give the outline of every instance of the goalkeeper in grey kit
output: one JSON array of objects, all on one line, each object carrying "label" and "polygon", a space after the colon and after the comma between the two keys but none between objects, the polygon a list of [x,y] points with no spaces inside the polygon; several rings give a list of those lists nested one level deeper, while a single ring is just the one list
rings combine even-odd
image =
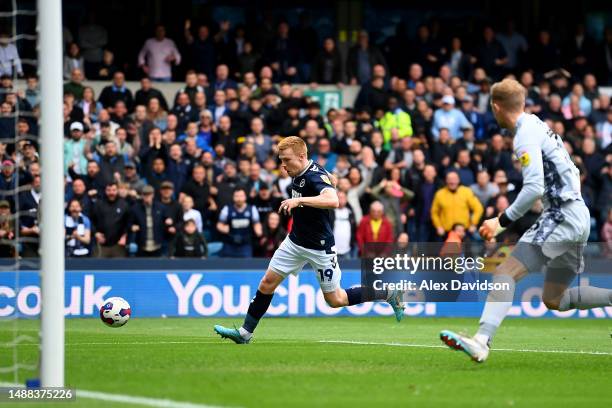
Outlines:
[{"label": "goalkeeper in grey kit", "polygon": [[474,361],[483,362],[488,358],[492,338],[511,307],[516,282],[530,272],[542,271],[546,265],[546,272],[542,298],[546,306],[552,310],[589,309],[599,307],[612,306],[612,290],[590,286],[568,287],[583,268],[583,253],[590,231],[590,214],[581,196],[579,172],[566,150],[560,137],[535,115],[524,112],[526,89],[515,80],[505,79],[491,87],[491,103],[493,112],[499,125],[513,133],[513,149],[522,167],[523,186],[513,204],[497,217],[485,221],[480,229],[481,236],[488,240],[492,239],[509,225],[523,216],[539,198],[543,200],[544,210],[533,226],[523,234],[509,258],[497,267],[493,279],[495,283],[507,283],[510,290],[494,290],[489,292],[476,335],[472,337],[445,330],[440,333],[441,340],[452,349],[463,351]]}]

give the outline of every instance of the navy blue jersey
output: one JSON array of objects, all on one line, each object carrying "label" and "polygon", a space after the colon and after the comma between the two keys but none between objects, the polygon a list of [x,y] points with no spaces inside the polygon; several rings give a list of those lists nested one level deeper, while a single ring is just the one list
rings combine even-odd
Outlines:
[{"label": "navy blue jersey", "polygon": [[[310,249],[323,250],[330,250],[335,245],[334,240],[330,209],[319,209],[307,206],[301,206],[292,209],[293,219],[293,225],[289,238],[296,244]],[[307,168],[299,175],[293,178],[291,189],[292,198],[301,197],[310,197],[317,196],[326,188],[334,188],[328,173],[320,166],[310,160]]]}]

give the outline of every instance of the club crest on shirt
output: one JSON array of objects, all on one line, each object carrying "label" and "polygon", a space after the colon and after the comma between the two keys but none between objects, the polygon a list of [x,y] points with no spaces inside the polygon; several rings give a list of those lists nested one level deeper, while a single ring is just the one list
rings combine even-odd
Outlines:
[{"label": "club crest on shirt", "polygon": [[330,185],[332,184],[328,176],[326,175],[322,175],[320,176],[322,180],[326,183]]},{"label": "club crest on shirt", "polygon": [[301,188],[304,187],[305,183],[305,179],[302,179],[299,184],[300,189]]},{"label": "club crest on shirt", "polygon": [[530,163],[530,157],[528,153],[526,152],[522,152],[518,157],[518,159],[522,167],[525,167],[529,165]]}]

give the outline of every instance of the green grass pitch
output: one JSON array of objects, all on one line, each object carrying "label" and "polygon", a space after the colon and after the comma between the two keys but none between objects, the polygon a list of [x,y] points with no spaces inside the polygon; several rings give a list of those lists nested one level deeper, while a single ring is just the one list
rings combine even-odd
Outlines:
[{"label": "green grass pitch", "polygon": [[[216,323],[228,325],[241,323],[239,319],[134,319],[121,329],[106,328],[98,319],[69,319],[66,323],[66,382],[72,387],[85,390],[219,406],[244,407],[307,407],[322,406],[345,407],[401,406],[420,407],[511,407],[610,406],[612,402],[612,345],[610,320],[541,320],[507,319],[495,339],[494,350],[488,361],[483,364],[473,363],[462,353],[439,347],[438,332],[444,328],[474,332],[478,319],[407,318],[399,324],[389,318],[269,318],[262,320],[252,345],[236,345],[215,335],[211,327]],[[47,405],[54,407],[113,407],[136,406],[123,403],[78,398],[76,403]],[[36,360],[38,346],[23,343],[18,349],[20,361]],[[19,321],[20,334],[36,334],[37,321]],[[0,342],[10,339],[12,323],[2,322],[0,329]],[[12,351],[6,347],[0,351],[0,366],[9,364]],[[332,341],[351,341],[359,344],[336,343]],[[9,381],[13,379],[2,374],[0,380]],[[18,407],[41,406],[18,403]]]}]

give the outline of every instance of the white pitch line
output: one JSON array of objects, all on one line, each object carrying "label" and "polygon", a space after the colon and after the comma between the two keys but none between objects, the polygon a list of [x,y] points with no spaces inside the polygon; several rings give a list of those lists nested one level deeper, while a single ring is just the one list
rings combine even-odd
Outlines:
[{"label": "white pitch line", "polygon": [[[160,408],[228,408],[218,406],[186,402],[177,401],[166,399],[160,399],[147,397],[135,396],[120,394],[115,394],[77,389],[76,392],[77,401],[79,398],[92,399],[102,401],[145,406]],[[5,387],[16,387],[23,388],[23,384],[0,382],[0,386]]]},{"label": "white pitch line", "polygon": [[[427,348],[448,348],[447,346],[441,345],[415,344],[388,342],[376,342],[356,341],[334,340],[319,340],[318,343],[341,344],[366,345],[374,345],[398,347]],[[584,351],[562,350],[548,350],[526,349],[493,348],[492,351],[509,352],[536,353],[545,353],[568,354],[604,355],[612,356],[612,352],[594,351]]]}]

